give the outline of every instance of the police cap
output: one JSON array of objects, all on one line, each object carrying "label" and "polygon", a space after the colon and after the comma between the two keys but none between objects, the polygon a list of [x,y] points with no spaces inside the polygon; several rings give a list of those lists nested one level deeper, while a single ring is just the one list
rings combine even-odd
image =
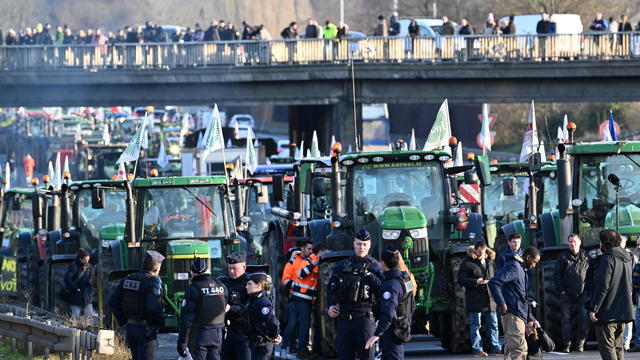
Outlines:
[{"label": "police cap", "polygon": [[156,251],[152,250],[147,250],[146,253],[145,261],[149,261],[149,262],[157,264],[161,264],[162,262],[165,258],[163,255]]},{"label": "police cap", "polygon": [[363,241],[369,241],[371,240],[371,236],[369,232],[366,229],[362,228],[356,233],[355,238],[355,239]]},{"label": "police cap", "polygon": [[192,263],[191,267],[191,271],[196,274],[201,274],[205,273],[208,269],[209,268],[206,260],[202,258],[196,258]]},{"label": "police cap", "polygon": [[259,272],[255,273],[251,273],[247,275],[247,280],[251,280],[255,282],[262,281],[267,281],[268,277],[268,276],[266,273],[262,272]]},{"label": "police cap", "polygon": [[228,255],[227,258],[227,262],[230,264],[245,263],[246,261],[246,253],[242,252],[238,253],[236,253]]}]

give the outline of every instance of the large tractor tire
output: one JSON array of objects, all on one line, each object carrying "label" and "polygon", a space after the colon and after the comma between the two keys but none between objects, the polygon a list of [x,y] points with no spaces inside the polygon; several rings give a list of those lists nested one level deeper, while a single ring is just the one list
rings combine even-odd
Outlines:
[{"label": "large tractor tire", "polygon": [[559,294],[556,289],[554,281],[555,260],[544,262],[541,268],[542,272],[541,276],[542,280],[543,308],[543,327],[555,343],[558,348],[563,344],[561,332],[562,322],[562,315],[560,310],[562,301]]},{"label": "large tractor tire", "polygon": [[336,354],[336,349],[335,342],[337,329],[336,328],[336,320],[329,317],[327,311],[328,307],[327,288],[334,269],[337,263],[347,256],[323,256],[320,263],[319,276],[318,299],[316,309],[317,318],[319,322],[318,326],[315,326],[315,331],[319,332],[318,336],[313,336],[320,341],[313,342],[315,347],[314,352],[321,354],[325,358],[334,358]]},{"label": "large tractor tire", "polygon": [[287,260],[283,254],[283,244],[282,239],[279,239],[276,231],[272,230],[265,236],[266,245],[263,240],[263,262],[269,266],[269,275],[271,276],[273,284],[272,291],[272,297],[274,309],[275,309],[282,326],[286,326],[288,314],[288,293],[283,289],[282,280],[282,271]]},{"label": "large tractor tire", "polygon": [[[103,249],[102,258],[94,270],[96,271],[96,279],[99,275],[101,278],[101,288],[100,288],[102,299],[102,326],[109,329],[114,329],[112,318],[112,314],[108,305],[108,299],[115,289],[119,284],[120,280],[109,280],[109,275],[115,268],[113,257],[111,251]],[[100,305],[99,301],[95,309],[99,309]],[[99,300],[99,294],[98,295],[97,300]],[[101,267],[99,270],[97,266]],[[101,275],[97,272],[101,272]]]},{"label": "large tractor tire", "polygon": [[465,291],[464,287],[459,285],[456,280],[458,270],[463,259],[463,256],[456,256],[451,258],[450,265],[450,273],[453,291],[454,311],[447,316],[448,320],[443,323],[444,329],[441,327],[442,330],[446,330],[447,325],[449,325],[449,330],[442,334],[441,341],[445,349],[449,349],[451,352],[458,353],[469,352],[471,349],[469,329],[469,319],[465,309]]}]

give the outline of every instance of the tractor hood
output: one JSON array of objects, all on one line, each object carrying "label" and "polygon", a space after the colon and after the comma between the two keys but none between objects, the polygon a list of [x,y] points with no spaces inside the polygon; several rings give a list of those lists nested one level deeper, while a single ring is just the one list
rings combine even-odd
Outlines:
[{"label": "tractor hood", "polygon": [[106,225],[100,228],[100,236],[103,241],[114,241],[121,237],[125,236],[125,224],[124,223],[120,224],[116,224]]},{"label": "tractor hood", "polygon": [[[621,202],[619,210],[619,232],[623,235],[636,235],[640,234],[640,208],[633,204],[627,204]],[[605,229],[616,229],[616,207],[615,204],[607,214],[605,220]],[[635,241],[632,238],[631,241]]]},{"label": "tractor hood", "polygon": [[427,223],[427,219],[421,210],[413,206],[394,206],[385,208],[380,216],[380,222],[382,229],[395,229],[399,230],[408,229],[413,229],[426,227]]}]

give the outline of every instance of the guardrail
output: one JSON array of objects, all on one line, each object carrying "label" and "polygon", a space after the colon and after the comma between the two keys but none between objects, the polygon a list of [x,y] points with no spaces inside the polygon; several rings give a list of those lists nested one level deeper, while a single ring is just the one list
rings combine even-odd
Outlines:
[{"label": "guardrail", "polygon": [[[73,360],[90,359],[93,353],[112,355],[115,351],[115,333],[111,330],[98,330],[96,334],[90,331],[63,326],[50,321],[41,321],[22,316],[16,316],[12,314],[0,314],[0,335],[17,340],[25,341],[27,344],[29,360],[33,357],[32,344],[41,345],[45,350],[45,360],[50,353],[61,353],[61,358],[65,358],[65,354],[71,354]],[[12,341],[12,350],[15,351],[15,341]]]},{"label": "guardrail", "polygon": [[169,43],[93,45],[13,46],[0,46],[0,70],[25,70],[78,68],[95,70],[108,68],[117,69],[166,69],[223,66],[298,65],[323,63],[374,62],[469,62],[480,61],[503,62],[541,62],[558,61],[631,59],[640,57],[640,32],[596,33],[539,35],[493,35],[418,37],[382,37],[348,38],[340,40],[308,39],[288,40]]}]

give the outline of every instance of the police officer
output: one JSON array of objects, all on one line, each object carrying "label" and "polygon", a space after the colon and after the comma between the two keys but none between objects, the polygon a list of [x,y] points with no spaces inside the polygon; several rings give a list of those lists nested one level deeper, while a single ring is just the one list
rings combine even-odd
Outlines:
[{"label": "police officer", "polygon": [[223,335],[222,330],[224,326],[225,313],[228,308],[227,301],[227,289],[222,283],[212,277],[206,260],[202,258],[196,258],[191,265],[192,281],[186,290],[181,312],[181,320],[177,346],[177,350],[180,356],[185,357],[187,349],[194,360],[219,360]]},{"label": "police officer", "polygon": [[353,243],[355,254],[337,264],[330,280],[329,289],[329,304],[328,315],[332,318],[338,318],[336,343],[338,359],[355,359],[356,355],[362,360],[373,359],[375,353],[373,348],[365,349],[366,342],[373,334],[375,322],[372,309],[374,298],[377,294],[383,277],[383,273],[379,263],[368,255],[371,245],[371,236],[365,229],[361,229],[354,238]]},{"label": "police officer", "polygon": [[251,354],[251,360],[265,360],[270,359],[273,352],[274,344],[279,344],[282,339],[279,333],[279,323],[273,311],[273,307],[271,301],[264,290],[267,280],[267,275],[264,273],[252,273],[247,276],[246,290],[248,295],[247,314],[249,325],[248,338],[249,336],[249,346]]},{"label": "police officer", "polygon": [[380,287],[380,317],[373,335],[369,338],[365,347],[369,350],[377,340],[382,336],[382,360],[399,360],[404,359],[404,343],[410,340],[410,329],[411,319],[415,304],[412,281],[409,274],[400,270],[399,265],[401,257],[400,252],[393,247],[389,247],[381,254],[382,266],[384,273],[384,280]]},{"label": "police officer", "polygon": [[164,325],[164,314],[161,302],[162,286],[161,280],[158,276],[164,256],[155,251],[147,251],[140,271],[131,274],[122,280],[109,299],[109,306],[120,326],[126,325],[126,341],[131,351],[133,360],[152,360],[157,358],[157,330]]},{"label": "police officer", "polygon": [[226,360],[248,360],[251,358],[249,350],[249,341],[245,331],[248,329],[248,323],[245,306],[247,301],[246,284],[247,277],[246,272],[246,254],[243,252],[229,255],[227,258],[228,266],[228,276],[220,277],[221,282],[225,285],[228,291],[228,302],[230,308],[226,315],[227,333],[222,345],[222,358]]}]

